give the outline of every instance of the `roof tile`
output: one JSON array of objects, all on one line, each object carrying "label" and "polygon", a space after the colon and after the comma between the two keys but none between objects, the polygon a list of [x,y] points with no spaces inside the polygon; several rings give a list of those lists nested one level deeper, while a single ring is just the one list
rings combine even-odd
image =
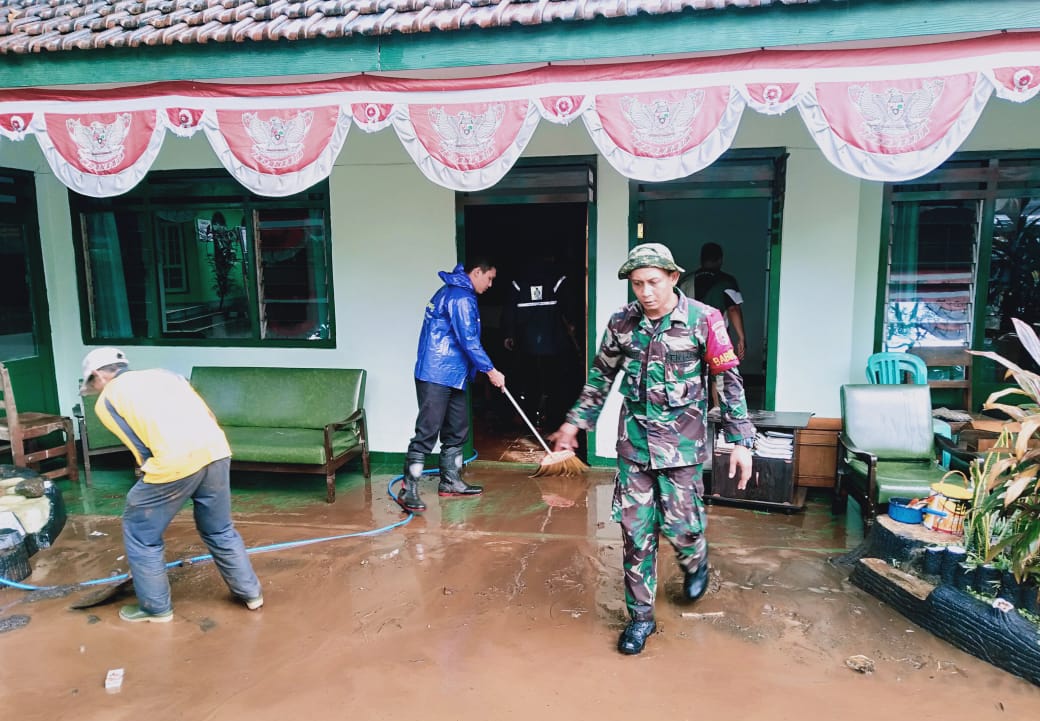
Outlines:
[{"label": "roof tile", "polygon": [[66,51],[76,49],[227,42],[291,40],[410,33],[524,25],[632,16],[642,13],[655,15],[681,12],[829,2],[848,2],[844,0],[15,0],[4,2],[0,20],[0,54]]}]

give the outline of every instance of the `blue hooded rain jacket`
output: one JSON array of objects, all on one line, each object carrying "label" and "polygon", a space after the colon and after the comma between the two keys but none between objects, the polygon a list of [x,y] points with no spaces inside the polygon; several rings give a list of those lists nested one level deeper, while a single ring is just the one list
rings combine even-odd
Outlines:
[{"label": "blue hooded rain jacket", "polygon": [[442,271],[438,273],[445,285],[435,293],[427,305],[420,335],[414,374],[416,379],[462,390],[477,373],[490,371],[495,367],[480,343],[481,325],[476,293],[469,277],[460,263],[451,273]]}]

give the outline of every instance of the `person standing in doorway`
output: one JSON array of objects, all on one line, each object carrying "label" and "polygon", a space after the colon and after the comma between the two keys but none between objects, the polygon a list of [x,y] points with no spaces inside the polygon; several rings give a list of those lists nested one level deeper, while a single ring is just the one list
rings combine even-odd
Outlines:
[{"label": "person standing in doorway", "polygon": [[743,298],[736,279],[731,275],[722,271],[724,256],[722,247],[718,243],[710,242],[702,246],[700,256],[700,268],[680,281],[679,287],[686,295],[721,311],[726,318],[727,326],[731,327],[735,338],[735,350],[738,359],[743,360],[746,350],[746,337],[742,310]]},{"label": "person standing in doorway", "polygon": [[623,373],[620,389],[623,399],[617,442],[618,465],[612,517],[621,524],[626,605],[631,619],[617,642],[622,654],[639,654],[656,628],[654,613],[658,535],[663,534],[676,551],[678,563],[684,572],[683,595],[692,602],[704,595],[708,582],[708,548],[705,535],[707,517],[703,505],[702,463],[707,459],[706,384],[713,378],[720,399],[725,438],[735,443],[728,470],[743,490],[751,474],[755,429],[749,418],[737,359],[718,310],[688,298],[675,288],[683,269],[676,264],[668,247],[650,242],[633,248],[618,272],[619,279],[628,279],[636,300],[612,314],[582,392],[558,430],[549,436],[556,450],[575,450],[578,430],[594,428],[618,372]]},{"label": "person standing in doorway", "polygon": [[491,287],[497,273],[495,266],[488,259],[474,258],[448,272],[437,273],[444,284],[427,303],[418,345],[414,376],[418,406],[414,435],[407,449],[402,486],[395,500],[405,511],[417,513],[427,510],[418,490],[426,455],[432,452],[436,441],[440,439],[440,479],[437,492],[441,496],[473,496],[484,492],[482,487],[468,484],[461,478],[463,445],[469,434],[469,419],[465,390],[478,371],[485,373],[493,386],[504,388],[505,376],[497,370],[481,344],[481,325],[477,297]]},{"label": "person standing in doorway", "polygon": [[551,253],[543,253],[523,265],[510,282],[508,300],[503,311],[504,347],[515,354],[514,369],[519,380],[517,386],[519,401],[536,426],[554,427],[562,421],[566,406],[564,397],[570,362],[576,359],[576,345],[570,307],[573,294],[567,275],[559,270]]},{"label": "person standing in doorway", "polygon": [[255,574],[242,539],[233,524],[230,509],[229,469],[231,452],[225,436],[205,402],[182,376],[163,369],[131,371],[126,355],[117,348],[105,347],[90,351],[82,361],[83,390],[100,392],[94,408],[99,419],[133,454],[144,476],[128,491],[123,518],[123,532],[128,562],[138,604],[121,607],[120,618],[129,622],[170,622],[173,618],[171,595],[164,555],[163,534],[177,512],[191,499],[196,527],[227,586],[252,611],[264,606],[260,582]]}]

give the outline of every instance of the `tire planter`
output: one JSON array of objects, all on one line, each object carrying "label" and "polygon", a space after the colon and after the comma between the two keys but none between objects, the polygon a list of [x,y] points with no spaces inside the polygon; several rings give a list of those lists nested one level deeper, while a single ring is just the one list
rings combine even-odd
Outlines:
[{"label": "tire planter", "polygon": [[31,568],[29,564],[27,550],[20,531],[13,529],[0,529],[0,577],[13,581],[20,581],[29,576],[31,572]]},{"label": "tire planter", "polygon": [[[1000,610],[1008,604],[1035,613],[1040,602],[1035,581],[1019,585],[1010,573],[1006,579],[1001,570],[989,564],[977,567],[966,563],[964,549],[957,545],[962,538],[894,521],[887,516],[879,516],[862,547],[862,557],[853,567],[849,581],[890,605],[912,621],[951,644],[1000,668],[1040,685],[1040,629],[1014,610]],[[967,588],[991,596],[1004,596],[999,602],[987,602],[967,593]],[[938,555],[939,573],[934,573]],[[934,546],[943,546],[941,554]]]},{"label": "tire planter", "polygon": [[934,586],[890,566],[879,558],[863,558],[855,567],[850,577],[851,582],[890,605],[916,624],[964,651],[1040,686],[1040,646],[1037,642],[1038,628],[1013,610],[1001,610],[949,585]]},{"label": "tire planter", "polygon": [[[41,549],[51,547],[63,529],[67,520],[67,514],[61,490],[54,482],[41,476],[32,470],[4,464],[0,466],[0,481],[6,481],[0,492],[7,497],[13,495],[31,499],[30,503],[37,503],[46,506],[34,517],[36,521],[28,525],[35,530],[26,533],[23,540],[27,554],[30,558]],[[17,484],[10,479],[20,479]],[[45,513],[47,518],[39,523]],[[12,508],[17,515],[19,510]]]},{"label": "tire planter", "polygon": [[[20,581],[32,574],[29,559],[42,548],[50,547],[64,528],[67,518],[66,509],[60,489],[51,481],[31,470],[6,464],[0,466],[0,480],[5,482],[0,490],[6,500],[17,501],[18,505],[5,504],[4,510],[13,513],[19,527],[13,528],[0,528],[0,576],[11,581]],[[35,530],[27,532],[26,525]],[[26,518],[32,518],[31,524]]]},{"label": "tire planter", "polygon": [[62,494],[60,488],[52,482],[48,481],[45,485],[44,495],[50,500],[50,512],[47,520],[43,527],[37,532],[28,534],[25,541],[28,554],[31,558],[39,549],[49,548],[57,539],[67,521],[67,513]]}]

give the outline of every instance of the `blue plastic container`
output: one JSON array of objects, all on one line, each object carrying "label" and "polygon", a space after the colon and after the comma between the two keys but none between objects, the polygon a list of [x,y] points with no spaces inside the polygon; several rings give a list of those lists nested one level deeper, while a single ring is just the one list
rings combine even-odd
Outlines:
[{"label": "blue plastic container", "polygon": [[913,508],[909,506],[911,499],[901,498],[890,498],[889,503],[888,514],[893,520],[908,524],[918,524],[922,522],[925,513],[942,516],[948,515],[943,511],[934,510],[923,507],[921,508]]}]

